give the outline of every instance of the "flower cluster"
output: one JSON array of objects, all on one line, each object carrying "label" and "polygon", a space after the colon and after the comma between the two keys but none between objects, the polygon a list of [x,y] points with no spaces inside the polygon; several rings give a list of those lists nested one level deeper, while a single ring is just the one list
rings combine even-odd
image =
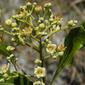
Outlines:
[{"label": "flower cluster", "polygon": [[2,65],[2,66],[0,70],[0,76],[2,76],[0,79],[1,82],[4,82],[8,77],[9,67],[9,63],[8,65],[6,64]]},{"label": "flower cluster", "polygon": [[57,46],[56,44],[51,44],[51,43],[47,45],[46,50],[48,53],[52,55],[52,58],[57,58],[58,56],[62,56],[66,47],[62,44],[61,44]]},{"label": "flower cluster", "polygon": [[[9,53],[11,54],[8,56],[7,55],[7,60],[10,62],[14,62],[14,64],[17,60],[17,59],[13,53]],[[10,51],[14,51],[15,49],[16,48],[12,46],[8,46],[7,45],[6,50],[10,52]]]},{"label": "flower cluster", "polygon": [[3,64],[1,68],[0,69],[0,84],[6,82],[7,80],[7,82],[14,78],[15,78],[19,76],[18,72],[8,70],[10,69],[9,63],[7,64]]},{"label": "flower cluster", "polygon": [[[50,55],[51,56],[53,56],[49,58],[56,58],[63,55],[64,51],[66,47],[62,44],[57,45],[53,43],[52,44],[51,38],[53,35],[59,31],[65,30],[62,25],[62,19],[61,17],[57,17],[53,15],[51,7],[52,7],[51,3],[47,3],[43,6],[39,5],[36,3],[35,2],[33,3],[27,2],[26,5],[20,7],[19,11],[14,15],[9,18],[10,19],[5,20],[5,25],[7,25],[2,27],[0,24],[0,32],[5,33],[9,35],[11,39],[10,40],[13,46],[14,44],[19,45],[23,45],[31,47],[34,50],[39,53],[39,58],[38,58],[34,61],[37,66],[36,67],[34,70],[34,77],[36,77],[36,79],[33,84],[34,85],[45,85],[45,81],[44,80],[46,76],[45,59],[48,59]],[[7,56],[7,60],[14,65],[16,71],[17,71],[16,64],[17,59],[13,53],[16,49],[15,49],[16,47],[9,45],[6,47],[6,51],[10,53]],[[77,23],[77,21],[75,20],[71,20],[67,22],[67,27],[74,27]],[[3,72],[7,71],[8,70],[6,67],[5,71],[2,67]],[[23,70],[21,70],[22,72],[23,74]],[[0,41],[1,43],[1,39]],[[7,76],[6,74],[5,76]]]}]

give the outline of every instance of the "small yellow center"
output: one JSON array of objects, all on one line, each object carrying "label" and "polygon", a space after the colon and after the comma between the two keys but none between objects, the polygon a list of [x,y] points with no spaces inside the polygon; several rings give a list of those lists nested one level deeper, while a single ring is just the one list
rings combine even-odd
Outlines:
[{"label": "small yellow center", "polygon": [[42,74],[43,72],[40,68],[37,72],[37,74]]}]

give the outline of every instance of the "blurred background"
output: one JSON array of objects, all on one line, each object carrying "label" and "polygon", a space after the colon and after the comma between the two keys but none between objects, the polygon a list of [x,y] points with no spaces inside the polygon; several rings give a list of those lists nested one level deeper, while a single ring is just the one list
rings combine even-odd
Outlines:
[{"label": "blurred background", "polygon": [[[19,6],[24,4],[28,1],[32,2],[36,2],[40,5],[42,5],[47,2],[51,2],[53,7],[52,6],[52,10],[56,17],[57,16],[62,16],[63,18],[64,23],[69,20],[72,19],[76,19],[80,23],[85,20],[85,0],[0,0],[0,23],[3,23],[5,19],[9,18],[13,13],[14,15],[16,11]],[[66,68],[60,76],[60,77],[55,83],[55,85],[85,85],[85,48],[82,48],[77,54],[73,62],[73,64],[71,68]],[[25,46],[18,46],[16,52],[17,52],[16,55],[19,59],[18,60],[18,61],[22,69],[27,72],[27,73],[32,75],[33,73],[33,68],[35,67],[34,62],[34,60],[37,56],[36,52],[32,52],[32,49]],[[48,77],[46,77],[50,79],[48,79],[48,83],[49,81],[52,77],[53,71],[54,73],[53,69],[55,69],[57,64],[57,62],[55,61],[53,62],[49,60],[49,62],[47,62],[48,73]],[[53,41],[54,42],[57,44],[59,43],[63,43],[64,39],[64,36],[67,34],[64,32],[60,32],[62,33],[58,33],[54,36]],[[0,55],[0,65],[3,65],[1,64],[6,63],[6,61],[2,55]]]}]

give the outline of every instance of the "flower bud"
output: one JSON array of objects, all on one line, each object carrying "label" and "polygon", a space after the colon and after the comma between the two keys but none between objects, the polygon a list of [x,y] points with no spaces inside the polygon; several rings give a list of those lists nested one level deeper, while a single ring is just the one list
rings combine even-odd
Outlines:
[{"label": "flower bud", "polygon": [[51,8],[52,4],[51,3],[47,3],[43,6],[46,8]]},{"label": "flower bud", "polygon": [[6,58],[8,59],[6,60],[11,60],[14,56],[14,54],[12,54]]},{"label": "flower bud", "polygon": [[11,38],[11,41],[15,41],[15,38]]},{"label": "flower bud", "polygon": [[1,26],[3,25],[0,25],[0,31],[4,30],[5,29]]},{"label": "flower bud", "polygon": [[20,6],[20,9],[25,10],[26,8],[26,6]]},{"label": "flower bud", "polygon": [[12,19],[7,19],[5,22],[6,25],[11,25],[12,23]]},{"label": "flower bud", "polygon": [[21,28],[15,27],[13,27],[12,31],[16,30],[16,31],[20,29]]},{"label": "flower bud", "polygon": [[36,81],[32,84],[35,85],[45,85],[45,83],[41,81]]},{"label": "flower bud", "polygon": [[7,49],[9,51],[11,51],[15,49],[15,47],[11,46],[7,46],[6,50]]},{"label": "flower bud", "polygon": [[41,64],[43,62],[39,59],[37,59],[33,62],[35,62],[35,64]]},{"label": "flower bud", "polygon": [[58,52],[58,55],[61,56],[65,53],[62,51],[63,52]]},{"label": "flower bud", "polygon": [[36,12],[38,13],[42,11],[42,6],[39,6],[39,5],[35,7],[35,12]]},{"label": "flower bud", "polygon": [[30,27],[24,27],[26,28],[22,30],[21,34],[26,36],[27,35],[33,34],[32,33],[33,29]]},{"label": "flower bud", "polygon": [[4,78],[2,78],[1,77],[0,82],[5,82]]},{"label": "flower bud", "polygon": [[17,26],[17,22],[16,24],[15,22],[11,24],[12,27],[16,27]]},{"label": "flower bud", "polygon": [[35,6],[38,4],[35,2],[32,4]]},{"label": "flower bud", "polygon": [[33,5],[29,2],[25,5],[29,6]]},{"label": "flower bud", "polygon": [[39,28],[43,29],[44,27],[45,29],[45,25],[46,24],[43,23],[39,24]]},{"label": "flower bud", "polygon": [[68,22],[68,26],[75,26],[76,25],[78,21],[76,20],[71,20],[69,21]]}]

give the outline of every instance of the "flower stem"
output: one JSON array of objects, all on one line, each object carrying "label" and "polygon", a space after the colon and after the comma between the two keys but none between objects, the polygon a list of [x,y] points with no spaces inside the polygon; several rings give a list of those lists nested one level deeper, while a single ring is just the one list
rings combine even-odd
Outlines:
[{"label": "flower stem", "polygon": [[42,62],[41,67],[43,67],[44,63],[44,59],[42,55],[42,40],[40,38],[40,59]]},{"label": "flower stem", "polygon": [[[44,67],[44,58],[42,52],[43,48],[42,45],[42,41],[40,37],[40,59],[42,62],[41,67]],[[45,84],[45,78],[44,76],[43,81]]]}]

